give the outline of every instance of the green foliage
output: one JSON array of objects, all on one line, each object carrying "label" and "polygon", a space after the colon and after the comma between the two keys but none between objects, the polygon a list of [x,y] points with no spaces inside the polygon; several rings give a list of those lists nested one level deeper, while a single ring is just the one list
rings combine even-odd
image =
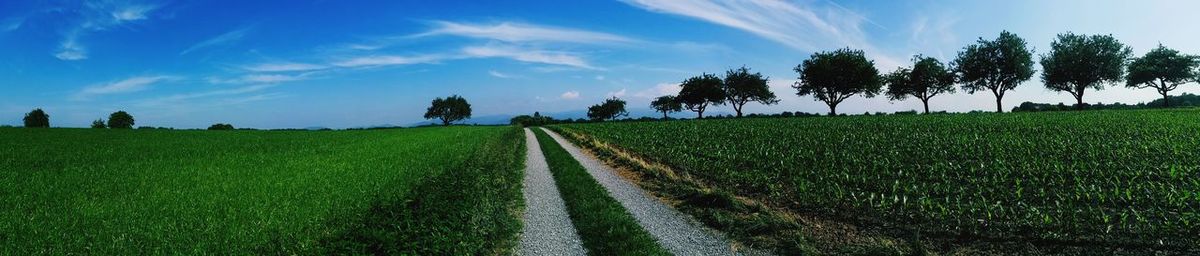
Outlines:
[{"label": "green foliage", "polygon": [[45,113],[42,109],[38,108],[33,110],[25,115],[24,120],[24,126],[28,128],[50,128],[49,115]]},{"label": "green foliage", "polygon": [[591,106],[588,109],[587,115],[589,119],[597,121],[604,120],[612,120],[622,116],[627,116],[628,114],[625,108],[626,102],[616,97],[611,97],[613,98],[606,99],[603,103]]},{"label": "green foliage", "polygon": [[726,96],[723,87],[723,81],[714,74],[709,74],[705,73],[701,75],[689,78],[684,81],[680,84],[681,89],[676,98],[685,108],[698,114],[698,118],[704,118],[703,114],[709,105],[721,105],[725,103]]},{"label": "green foliage", "polygon": [[1158,47],[1148,52],[1142,58],[1136,58],[1129,63],[1127,74],[1125,78],[1127,87],[1140,89],[1153,88],[1163,97],[1163,107],[1170,107],[1168,92],[1176,89],[1180,85],[1200,79],[1200,72],[1197,68],[1200,64],[1200,56],[1182,54],[1176,50],[1167,48],[1160,44]]},{"label": "green foliage", "polygon": [[550,124],[559,122],[551,117],[546,116],[542,116],[539,112],[535,112],[532,116],[528,115],[522,115],[514,117],[510,119],[510,124],[517,125],[522,127],[539,126]]},{"label": "green foliage", "polygon": [[954,92],[955,74],[944,66],[941,62],[934,58],[917,55],[913,57],[914,64],[912,68],[901,68],[889,74],[884,76],[884,80],[888,87],[886,93],[891,100],[902,100],[910,96],[914,97],[922,101],[925,114],[929,113],[928,102],[930,98],[940,94]]},{"label": "green foliage", "polygon": [[758,102],[762,104],[769,105],[775,104],[780,101],[773,92],[769,89],[768,83],[768,79],[761,74],[756,72],[751,74],[748,68],[744,67],[727,71],[723,83],[723,87],[726,98],[726,102],[733,106],[737,117],[743,117],[743,106],[750,102]]},{"label": "green foliage", "polygon": [[847,219],[865,226],[921,231],[922,237],[952,239],[963,237],[1072,244],[1098,244],[1167,249],[1198,248],[1200,240],[1200,151],[1195,132],[1200,126],[1194,119],[1200,110],[1166,110],[1065,112],[994,114],[857,116],[841,118],[795,118],[577,124],[561,126],[641,155],[645,159],[671,166],[679,176],[696,178],[712,187],[801,213],[815,213],[835,219]]},{"label": "green foliage", "polygon": [[[405,129],[319,132],[303,131],[239,131],[223,132],[148,130],[144,131],[73,129],[15,129],[0,131],[0,172],[0,250],[17,256],[43,253],[116,255],[148,253],[175,254],[205,253],[226,255],[269,254],[292,255],[369,254],[373,248],[413,255],[460,255],[505,254],[519,230],[520,183],[524,133],[512,127],[454,127],[446,129]],[[344,234],[354,234],[381,239],[353,240]]]},{"label": "green foliage", "polygon": [[464,120],[471,117],[472,110],[470,104],[463,98],[457,95],[453,95],[444,99],[439,97],[432,101],[431,105],[427,110],[423,117],[426,119],[439,119],[445,127],[454,122]]},{"label": "green foliage", "polygon": [[811,95],[816,99],[824,102],[830,107],[830,115],[836,115],[836,106],[849,97],[861,94],[868,98],[873,97],[881,91],[882,83],[878,70],[874,67],[874,63],[866,58],[863,51],[845,48],[830,52],[819,52],[813,54],[794,69],[799,75],[800,81],[792,86],[798,90],[797,96]]},{"label": "green foliage", "polygon": [[1027,44],[1025,40],[1010,32],[1004,30],[996,39],[991,41],[979,38],[976,43],[968,46],[958,53],[956,58],[951,65],[957,76],[958,82],[962,83],[962,89],[968,93],[973,94],[980,91],[991,91],[996,98],[997,112],[1003,112],[1001,102],[1006,92],[1014,89],[1021,83],[1030,79],[1034,73],[1032,56],[1033,52],[1027,48]]},{"label": "green foliage", "polygon": [[94,129],[105,129],[108,127],[103,119],[98,119],[93,121],[90,127]]},{"label": "green foliage", "polygon": [[560,193],[566,205],[570,217],[586,248],[593,255],[671,255],[667,251],[659,246],[654,237],[647,233],[619,202],[608,195],[608,191],[603,187],[566,151],[552,138],[540,129],[533,129],[535,133]]},{"label": "green foliage", "polygon": [[659,112],[663,113],[663,119],[669,119],[668,113],[677,112],[682,111],[683,107],[679,100],[678,100],[676,96],[668,95],[657,97],[657,98],[650,103],[651,108]]},{"label": "green foliage", "polygon": [[1102,90],[1106,83],[1118,83],[1124,76],[1124,68],[1128,59],[1132,56],[1132,50],[1110,35],[1095,35],[1089,36],[1069,33],[1059,34],[1057,38],[1051,45],[1051,52],[1047,55],[1042,55],[1040,62],[1043,68],[1041,78],[1046,88],[1051,90],[1070,93],[1077,101],[1077,108],[1083,109],[1083,97],[1086,89]]},{"label": "green foliage", "polygon": [[135,120],[133,116],[124,111],[118,111],[113,113],[109,116],[108,123],[108,127],[114,129],[132,129],[135,124]]},{"label": "green foliage", "polygon": [[234,126],[230,124],[218,123],[214,124],[207,128],[207,130],[234,130],[235,128]]}]

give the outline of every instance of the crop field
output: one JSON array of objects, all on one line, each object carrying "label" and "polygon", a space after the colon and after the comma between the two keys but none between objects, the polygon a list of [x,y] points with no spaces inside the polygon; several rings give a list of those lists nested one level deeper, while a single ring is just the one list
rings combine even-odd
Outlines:
[{"label": "crop field", "polygon": [[510,127],[453,127],[363,131],[190,131],[59,129],[0,129],[0,232],[0,255],[50,254],[149,254],[172,253],[236,254],[341,254],[346,253],[489,254],[510,248],[519,229],[520,182],[524,142],[519,129]]},{"label": "crop field", "polygon": [[556,129],[581,134],[632,153],[646,161],[660,163],[713,188],[794,213],[819,215],[867,226],[918,234],[925,238],[964,241],[1026,241],[1036,244],[1091,245],[1116,248],[1172,248],[1190,250],[1200,246],[1200,110],[1148,110],[1035,113],[871,116],[606,123],[557,125]]}]

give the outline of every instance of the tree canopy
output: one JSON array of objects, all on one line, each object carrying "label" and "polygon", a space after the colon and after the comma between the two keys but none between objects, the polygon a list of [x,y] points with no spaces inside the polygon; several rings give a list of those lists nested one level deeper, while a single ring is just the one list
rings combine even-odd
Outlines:
[{"label": "tree canopy", "polygon": [[114,129],[132,129],[135,124],[135,120],[133,116],[124,111],[118,111],[111,114],[108,120],[108,127]]},{"label": "tree canopy", "polygon": [[24,120],[24,126],[28,128],[50,128],[49,115],[45,113],[42,109],[38,108],[33,110],[25,115]]},{"label": "tree canopy", "polygon": [[839,103],[852,96],[861,94],[868,98],[873,97],[881,91],[882,83],[878,70],[874,67],[874,63],[866,58],[863,51],[846,48],[830,52],[819,52],[813,54],[794,69],[800,75],[799,80],[793,87],[797,89],[799,96],[811,95],[816,99],[824,102],[830,107],[830,115],[836,115],[836,108]]},{"label": "tree canopy", "polygon": [[684,81],[680,84],[681,90],[676,98],[685,108],[698,114],[698,118],[704,118],[703,114],[707,107],[711,105],[720,105],[724,104],[726,98],[722,79],[713,74],[704,73],[702,75],[689,78]]},{"label": "tree canopy", "polygon": [[214,124],[207,128],[207,130],[233,130],[236,128],[232,125],[230,124],[220,123],[216,123],[218,124]]},{"label": "tree canopy", "polygon": [[1148,52],[1142,57],[1136,58],[1129,63],[1127,74],[1125,78],[1127,87],[1140,89],[1153,88],[1163,97],[1163,106],[1169,107],[1170,103],[1168,93],[1180,85],[1200,79],[1200,73],[1197,69],[1200,64],[1200,57],[1192,55],[1182,54],[1176,50],[1167,48],[1160,44],[1158,47]]},{"label": "tree canopy", "polygon": [[775,94],[769,89],[768,82],[768,78],[764,77],[761,73],[750,73],[749,69],[744,66],[738,69],[734,69],[727,71],[723,83],[723,87],[726,98],[726,102],[733,106],[737,117],[743,117],[743,107],[750,102],[758,102],[762,104],[769,105],[775,104],[779,102]]},{"label": "tree canopy", "polygon": [[589,119],[596,120],[611,120],[621,116],[627,116],[628,114],[625,108],[626,102],[618,98],[614,97],[605,100],[603,103],[589,107],[587,115]]},{"label": "tree canopy", "polygon": [[448,126],[454,122],[464,120],[471,117],[471,105],[463,98],[457,95],[453,95],[444,99],[439,97],[432,101],[431,105],[427,110],[423,117],[426,119],[439,119],[444,126]]},{"label": "tree canopy", "polygon": [[902,67],[891,73],[885,75],[884,80],[888,87],[886,93],[891,100],[902,100],[910,96],[914,97],[922,101],[924,108],[924,113],[929,114],[928,100],[939,94],[954,92],[955,74],[943,64],[935,58],[918,55],[913,57],[914,63],[912,69]]},{"label": "tree canopy", "polygon": [[677,100],[676,96],[668,95],[658,97],[650,103],[651,107],[658,112],[663,113],[663,119],[669,118],[668,114],[672,112],[677,112],[682,111],[683,107],[681,103]]},{"label": "tree canopy", "polygon": [[1070,33],[1058,34],[1055,41],[1051,43],[1051,50],[1049,54],[1042,56],[1040,62],[1043,68],[1041,77],[1046,88],[1061,92],[1067,92],[1074,96],[1077,102],[1077,108],[1083,109],[1083,97],[1086,89],[1102,90],[1106,83],[1117,83],[1123,79],[1125,65],[1132,54],[1131,48],[1126,46],[1110,35],[1093,35],[1089,36]]},{"label": "tree canopy", "polygon": [[963,90],[971,94],[981,91],[991,91],[995,97],[997,112],[1003,112],[1002,105],[1002,100],[1006,92],[1013,89],[1023,82],[1032,78],[1034,72],[1033,67],[1032,51],[1027,49],[1027,44],[1025,40],[1010,32],[1004,31],[994,40],[986,40],[980,37],[976,43],[968,46],[958,53],[956,58],[951,65]]},{"label": "tree canopy", "polygon": [[90,127],[94,129],[106,129],[107,127],[107,125],[103,119],[98,119],[93,121]]}]

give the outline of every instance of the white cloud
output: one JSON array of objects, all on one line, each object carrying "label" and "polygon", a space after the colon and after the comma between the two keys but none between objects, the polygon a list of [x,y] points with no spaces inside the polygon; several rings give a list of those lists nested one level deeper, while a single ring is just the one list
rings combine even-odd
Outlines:
[{"label": "white cloud", "polygon": [[611,92],[607,93],[606,97],[609,98],[614,97],[621,98],[625,96],[627,92],[627,90],[623,88],[624,89],[618,90],[620,91]]},{"label": "white cloud", "polygon": [[669,95],[676,95],[680,90],[679,83],[664,82],[658,84],[653,87],[642,90],[637,92],[633,94],[634,97],[643,98],[655,98],[660,96]]},{"label": "white cloud", "polygon": [[8,32],[16,30],[23,26],[25,19],[24,17],[10,17],[12,18],[5,19],[3,23],[0,23],[0,31]]},{"label": "white cloud", "polygon": [[243,67],[244,70],[255,72],[280,72],[303,71],[319,70],[329,68],[326,66],[313,64],[285,62],[283,63],[265,63],[251,66]]},{"label": "white cloud", "polygon": [[862,27],[863,22],[871,23],[869,19],[835,4],[823,7],[814,5],[802,5],[784,1],[766,0],[725,1],[720,0],[622,0],[628,4],[651,11],[684,16],[745,31],[799,50],[811,52],[848,47],[862,49],[871,55],[886,67],[900,62],[880,52],[878,48],[870,44]]},{"label": "white cloud", "polygon": [[506,22],[488,25],[459,23],[444,21],[436,21],[432,24],[436,27],[431,31],[413,36],[418,37],[441,35],[449,35],[503,41],[512,43],[517,42],[533,42],[537,41],[583,43],[622,43],[636,41],[628,38],[612,34],[572,29],[541,26],[529,24]]},{"label": "white cloud", "polygon": [[153,85],[160,82],[179,79],[171,76],[138,76],[111,83],[91,86],[85,88],[76,94],[74,98],[78,100],[82,99],[86,99],[91,96],[111,94],[127,93],[141,91],[147,89]]},{"label": "white cloud", "polygon": [[345,67],[349,68],[358,67],[375,67],[380,66],[403,65],[426,63],[432,63],[442,59],[444,59],[444,57],[433,55],[418,56],[412,57],[406,56],[384,55],[375,55],[371,56],[359,57],[341,61],[334,62],[332,65],[340,67]]},{"label": "white cloud", "polygon": [[158,8],[158,6],[146,5],[132,5],[130,6],[125,6],[117,10],[114,10],[110,13],[114,20],[119,22],[132,21],[143,20],[147,18],[146,14]]},{"label": "white cloud", "polygon": [[139,106],[146,107],[150,107],[168,105],[186,100],[216,96],[224,96],[246,94],[260,91],[277,86],[274,84],[259,84],[236,88],[216,90],[202,92],[183,94],[178,94],[149,99],[138,103]]},{"label": "white cloud", "polygon": [[271,74],[250,74],[231,79],[209,78],[208,81],[213,84],[270,84],[304,80],[309,79],[314,72],[310,72],[297,75]]},{"label": "white cloud", "polygon": [[61,43],[60,49],[54,56],[61,60],[82,60],[88,58],[86,50],[82,46],[77,43],[76,39],[72,36]]},{"label": "white cloud", "polygon": [[594,77],[594,79],[600,81],[605,80],[605,76],[601,75],[598,75]]},{"label": "white cloud", "polygon": [[[133,4],[126,2],[104,1],[86,1],[78,14],[82,17],[80,23],[66,32],[58,50],[54,55],[57,59],[71,61],[88,59],[88,55],[83,44],[78,40],[83,36],[91,32],[100,31],[137,21],[147,20],[150,13],[162,7],[155,5]],[[20,28],[18,23],[13,29]]]},{"label": "white cloud", "polygon": [[599,69],[590,65],[581,57],[570,53],[527,49],[510,46],[487,45],[487,46],[466,47],[462,50],[466,57],[481,58],[489,58],[494,57],[507,58],[524,62],[550,64],[568,66],[587,69]]},{"label": "white cloud", "polygon": [[233,30],[209,39],[197,43],[179,53],[181,55],[185,55],[191,52],[205,48],[210,47],[231,43],[242,39],[251,29],[251,27],[244,27],[239,29]]},{"label": "white cloud", "polygon": [[564,92],[560,97],[562,99],[570,100],[577,99],[580,97],[580,93],[577,91],[566,91],[568,92]]},{"label": "white cloud", "polygon": [[489,70],[489,75],[499,78],[514,78],[514,76],[496,71],[494,70]]}]

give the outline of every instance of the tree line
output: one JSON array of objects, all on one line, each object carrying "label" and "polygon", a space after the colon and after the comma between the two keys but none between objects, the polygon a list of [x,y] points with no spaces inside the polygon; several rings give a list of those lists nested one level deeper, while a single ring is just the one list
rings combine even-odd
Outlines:
[{"label": "tree line", "polygon": [[[914,98],[922,102],[924,113],[930,113],[929,102],[934,96],[956,93],[957,88],[969,94],[990,92],[996,100],[996,112],[1003,112],[1002,100],[1007,93],[1034,76],[1034,53],[1023,38],[1005,30],[995,39],[981,39],[963,48],[951,62],[945,63],[935,58],[919,55],[913,56],[911,66],[899,68],[883,75],[861,50],[846,48],[815,53],[794,68],[799,81],[792,85],[798,96],[809,96],[828,105],[830,115],[837,115],[837,107],[845,100],[858,95],[869,98],[884,94],[892,101]],[[1084,96],[1090,90],[1100,90],[1109,85],[1123,84],[1128,88],[1153,89],[1162,96],[1162,106],[1170,106],[1170,92],[1187,83],[1200,81],[1200,57],[1183,53],[1160,45],[1140,57],[1133,57],[1131,48],[1110,35],[1082,35],[1069,32],[1057,35],[1048,52],[1039,56],[1039,63],[1042,67],[1040,79],[1048,90],[1068,93],[1076,99],[1075,109],[1085,109]],[[657,97],[649,106],[667,118],[669,113],[686,110],[696,112],[698,118],[704,118],[704,112],[714,106],[731,105],[739,118],[743,115],[743,108],[747,103],[775,104],[780,101],[769,89],[768,78],[743,67],[727,71],[724,77],[706,73],[681,81],[679,94]],[[589,109],[589,118],[593,120],[611,120],[623,114],[625,109],[608,109],[603,106],[616,106],[611,102],[625,102],[612,97],[601,104]]]}]

